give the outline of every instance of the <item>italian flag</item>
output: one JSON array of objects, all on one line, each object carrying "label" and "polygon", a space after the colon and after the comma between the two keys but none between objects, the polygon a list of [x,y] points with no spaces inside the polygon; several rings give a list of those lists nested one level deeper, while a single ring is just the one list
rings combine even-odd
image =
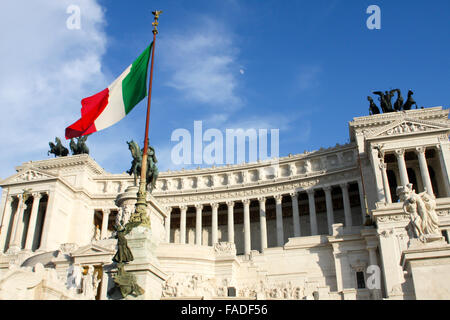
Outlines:
[{"label": "italian flag", "polygon": [[109,87],[98,93],[81,101],[82,106],[81,111],[81,119],[66,128],[65,135],[66,139],[87,135],[109,127],[116,123],[126,116],[147,94],[147,73],[152,43],[141,54]]}]

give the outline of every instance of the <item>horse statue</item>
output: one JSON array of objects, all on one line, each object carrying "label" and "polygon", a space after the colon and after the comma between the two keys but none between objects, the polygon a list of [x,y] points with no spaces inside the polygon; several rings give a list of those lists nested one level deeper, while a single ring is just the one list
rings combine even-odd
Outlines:
[{"label": "horse statue", "polygon": [[53,154],[56,156],[54,157],[63,157],[68,155],[69,154],[69,150],[65,147],[63,146],[60,138],[56,137],[55,138],[55,145],[53,142],[49,142],[50,150],[48,151],[48,155]]},{"label": "horse statue", "polygon": [[380,114],[380,110],[379,109],[374,102],[372,98],[373,97],[368,96],[367,98],[370,103],[369,112],[370,115]]},{"label": "horse statue", "polygon": [[393,89],[395,90],[391,90],[391,94],[392,93],[396,92],[397,94],[397,99],[395,103],[394,104],[394,110],[397,111],[401,111],[403,107],[404,100],[401,94],[401,93],[400,89]]},{"label": "horse statue", "polygon": [[372,93],[379,96],[380,106],[383,112],[383,113],[387,113],[392,112],[394,111],[392,107],[391,100],[393,94],[390,93],[386,91],[386,93],[384,93],[381,91],[376,91]]},{"label": "horse statue", "polygon": [[412,99],[412,95],[415,93],[411,90],[408,91],[408,96],[407,100],[403,106],[403,110],[411,110],[412,106],[415,105],[417,110],[417,104],[413,98]]},{"label": "horse statue", "polygon": [[88,135],[86,136],[78,137],[77,140],[76,144],[74,140],[75,139],[71,139],[69,145],[73,155],[85,154],[89,154],[89,149],[86,144],[86,141],[88,137]]},{"label": "horse statue", "polygon": [[[128,146],[133,158],[131,168],[126,172],[130,175],[134,175],[135,186],[137,186],[137,180],[140,175],[141,170],[142,166],[142,161],[143,149],[141,150],[138,145],[135,141],[130,141],[132,142],[127,142]],[[146,183],[147,187],[150,183],[149,191],[151,192],[156,186],[156,182],[159,172],[156,165],[157,161],[155,151],[153,147],[149,146],[147,153],[148,157],[147,162]]]}]

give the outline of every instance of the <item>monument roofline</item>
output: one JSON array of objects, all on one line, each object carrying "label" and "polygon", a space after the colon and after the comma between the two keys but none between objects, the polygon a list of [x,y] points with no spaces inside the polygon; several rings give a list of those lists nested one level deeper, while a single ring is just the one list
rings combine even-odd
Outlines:
[{"label": "monument roofline", "polygon": [[378,128],[384,127],[400,120],[406,120],[425,121],[428,123],[439,123],[449,126],[449,109],[445,109],[441,106],[437,107],[433,107],[422,109],[393,112],[373,115],[360,117],[356,117],[351,121],[349,123],[349,129],[350,141],[355,141],[355,136],[357,132],[362,132],[365,130],[375,130]]},{"label": "monument roofline", "polygon": [[82,167],[80,166],[88,167],[94,174],[99,175],[106,173],[104,169],[91,157],[87,154],[82,154],[73,156],[59,157],[36,161],[32,161],[26,162],[19,166],[15,167],[15,171],[19,172],[31,167],[47,171],[49,170],[62,169],[74,167]]}]

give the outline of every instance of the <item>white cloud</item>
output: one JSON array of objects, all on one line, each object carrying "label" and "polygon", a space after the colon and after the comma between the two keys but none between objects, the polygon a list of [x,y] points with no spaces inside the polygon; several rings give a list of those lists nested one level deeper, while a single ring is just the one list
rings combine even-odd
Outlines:
[{"label": "white cloud", "polygon": [[164,42],[161,42],[161,55],[164,67],[172,73],[167,85],[181,91],[182,97],[192,101],[206,104],[213,107],[236,107],[243,103],[236,93],[237,81],[235,76],[237,51],[229,31],[225,29],[217,22],[205,18],[201,20],[201,25],[198,29],[190,28],[189,32],[177,32],[167,35]]},{"label": "white cloud", "polygon": [[322,67],[315,65],[311,65],[313,66],[305,66],[300,69],[297,80],[298,86],[301,91],[304,91],[313,89],[319,86],[320,85],[319,78],[320,75],[322,71]]},{"label": "white cloud", "polygon": [[[0,37],[2,41],[0,48],[0,112],[0,149],[2,150],[0,160],[0,177],[4,178],[13,173],[14,166],[31,159],[43,159],[48,149],[48,142],[56,136],[63,138],[65,127],[79,118],[82,98],[94,93],[108,83],[101,69],[101,58],[105,51],[106,36],[103,30],[105,21],[103,11],[96,0],[60,0],[22,1],[2,1],[0,5]],[[66,26],[66,21],[70,15],[65,12],[70,4],[78,5],[81,10],[81,30],[69,30]]]}]

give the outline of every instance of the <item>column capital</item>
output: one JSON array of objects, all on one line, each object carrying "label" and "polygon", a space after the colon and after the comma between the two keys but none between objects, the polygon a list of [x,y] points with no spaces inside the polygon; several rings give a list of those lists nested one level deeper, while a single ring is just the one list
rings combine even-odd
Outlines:
[{"label": "column capital", "polygon": [[211,207],[213,210],[218,209],[219,205],[219,203],[215,202],[216,203],[211,203]]},{"label": "column capital", "polygon": [[424,154],[426,150],[426,148],[422,146],[418,147],[415,148],[417,154]]},{"label": "column capital", "polygon": [[107,209],[102,209],[102,212],[109,215],[110,214],[112,209],[110,208],[105,208]]},{"label": "column capital", "polygon": [[188,207],[185,205],[180,205],[179,207],[181,211],[186,211]]},{"label": "column capital", "polygon": [[348,187],[349,183],[347,182],[343,182],[339,184],[342,189],[348,189]]},{"label": "column capital", "polygon": [[386,164],[383,162],[385,161],[379,163],[379,168],[384,171],[385,170],[387,169]]},{"label": "column capital", "polygon": [[395,152],[395,156],[396,154],[397,158],[403,158],[405,153],[405,149],[396,149]]},{"label": "column capital", "polygon": [[298,196],[298,192],[294,191],[292,192],[291,192],[288,194],[292,197],[290,198],[297,198]]},{"label": "column capital", "polygon": [[243,199],[242,202],[244,205],[249,205],[250,203],[250,199]]},{"label": "column capital", "polygon": [[34,199],[41,199],[43,196],[44,195],[40,192],[33,192],[32,195]]},{"label": "column capital", "polygon": [[306,194],[307,192],[308,196],[314,195],[315,193],[315,189],[313,188],[308,188],[310,189],[306,189]]},{"label": "column capital", "polygon": [[327,186],[323,186],[322,189],[326,192],[331,192],[332,188],[332,186],[330,185],[325,185]]},{"label": "column capital", "polygon": [[277,203],[281,203],[283,196],[282,194],[276,194],[278,195],[274,195],[274,197]]},{"label": "column capital", "polygon": [[266,201],[266,197],[258,197],[258,201],[261,203],[265,203]]},{"label": "column capital", "polygon": [[235,203],[234,201],[227,201],[226,203],[228,207],[234,207]]},{"label": "column capital", "polygon": [[202,210],[203,208],[203,204],[196,204],[195,207],[197,210]]},{"label": "column capital", "polygon": [[15,195],[19,200],[19,201],[23,199],[23,194],[19,194]]}]

